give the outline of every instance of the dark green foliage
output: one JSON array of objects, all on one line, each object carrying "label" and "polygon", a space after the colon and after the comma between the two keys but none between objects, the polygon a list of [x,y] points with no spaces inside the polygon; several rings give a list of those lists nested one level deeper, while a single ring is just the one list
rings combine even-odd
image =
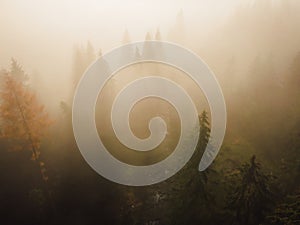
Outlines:
[{"label": "dark green foliage", "polygon": [[163,224],[168,225],[197,224],[201,221],[206,221],[206,224],[214,224],[214,222],[209,223],[208,221],[213,211],[214,201],[211,192],[208,188],[210,175],[215,173],[212,169],[202,172],[198,172],[198,166],[203,153],[208,141],[210,133],[208,113],[204,110],[199,117],[200,129],[200,135],[198,145],[192,158],[185,166],[185,167],[174,176],[167,180],[161,183],[147,187],[126,187],[122,188],[124,192],[124,200],[122,204],[122,211],[121,220],[126,224]]},{"label": "dark green foliage", "polygon": [[292,194],[287,196],[284,200],[284,202],[278,204],[275,208],[273,213],[266,218],[266,225],[291,225],[300,224],[300,193],[299,189],[294,193]]},{"label": "dark green foliage", "polygon": [[208,113],[204,110],[199,117],[200,129],[200,131],[199,144],[206,147],[207,144],[209,140],[210,135],[210,131],[209,122]]},{"label": "dark green foliage", "polygon": [[260,164],[256,161],[256,157],[252,156],[250,163],[244,163],[241,167],[237,169],[237,182],[235,188],[229,197],[228,202],[228,207],[233,210],[235,219],[235,223],[241,225],[253,225],[258,224],[263,221],[265,215],[271,207],[273,194],[270,188],[271,176],[267,175],[262,172]]}]

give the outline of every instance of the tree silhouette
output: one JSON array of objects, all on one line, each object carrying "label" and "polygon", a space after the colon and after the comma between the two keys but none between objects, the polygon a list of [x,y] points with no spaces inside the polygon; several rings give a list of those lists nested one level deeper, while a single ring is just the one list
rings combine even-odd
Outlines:
[{"label": "tree silhouette", "polygon": [[161,33],[158,27],[155,34],[155,38],[154,39],[158,41],[161,41],[162,40]]},{"label": "tree silhouette", "polygon": [[21,65],[13,58],[11,60],[10,74],[17,80],[23,84],[27,84],[26,83],[29,79],[28,75],[25,73]]},{"label": "tree silhouette", "polygon": [[123,35],[122,44],[127,44],[131,42],[131,39],[129,33],[127,29],[126,28]]},{"label": "tree silhouette", "polygon": [[73,99],[73,94],[78,83],[84,72],[87,68],[92,62],[92,61],[96,59],[96,54],[94,48],[91,43],[91,42],[88,41],[85,48],[81,46],[75,46],[73,51],[73,55],[72,74],[72,84],[73,82],[72,91],[71,95],[72,93],[71,99]]},{"label": "tree silhouette", "polygon": [[[177,214],[179,219],[172,221],[172,224],[193,224],[200,221],[205,217],[210,214],[210,204],[214,201],[207,187],[208,183],[208,174],[213,171],[210,168],[203,172],[199,172],[198,167],[200,160],[205,149],[208,143],[210,135],[210,125],[207,111],[204,111],[199,115],[200,133],[198,144],[192,157],[182,170],[177,173],[174,177],[170,179],[170,183],[172,183],[172,194],[168,194],[174,198],[171,200],[172,204],[173,211]],[[165,199],[168,200],[168,197]]]},{"label": "tree silhouette", "polygon": [[208,143],[210,135],[210,129],[209,124],[208,113],[204,110],[199,117],[200,131],[199,144],[206,146]]},{"label": "tree silhouette", "polygon": [[264,218],[265,214],[269,209],[272,202],[272,193],[270,189],[270,184],[271,176],[265,175],[261,170],[260,164],[256,160],[255,155],[250,158],[250,163],[245,163],[238,169],[240,177],[240,181],[238,182],[236,187],[234,191],[230,194],[229,198],[229,202],[228,207],[234,210],[236,219],[236,223],[240,225],[255,225],[260,223]]}]

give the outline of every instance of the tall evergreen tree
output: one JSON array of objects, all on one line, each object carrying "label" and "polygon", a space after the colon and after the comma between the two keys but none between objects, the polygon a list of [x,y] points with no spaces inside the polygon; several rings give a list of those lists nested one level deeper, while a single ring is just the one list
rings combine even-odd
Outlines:
[{"label": "tall evergreen tree", "polygon": [[171,30],[169,36],[170,41],[172,41],[180,44],[184,44],[185,42],[185,26],[183,10],[181,9],[177,15],[175,25]]},{"label": "tall evergreen tree", "polygon": [[155,34],[155,38],[154,39],[158,41],[161,41],[162,40],[161,33],[158,27],[157,30]]},{"label": "tall evergreen tree", "polygon": [[85,65],[88,66],[91,62],[95,60],[96,56],[94,48],[89,40],[87,43],[85,54]]},{"label": "tall evergreen tree", "polygon": [[[152,56],[154,53],[155,52],[153,48],[147,44],[148,45],[144,45],[143,48],[143,53],[141,54],[148,56]],[[152,39],[151,33],[149,32],[147,32],[145,36],[145,41],[151,41]]]},{"label": "tall evergreen tree", "polygon": [[272,203],[272,199],[273,195],[270,188],[270,181],[272,177],[263,173],[261,169],[261,166],[256,160],[255,154],[250,160],[250,163],[245,163],[238,169],[239,173],[238,181],[236,181],[236,186],[232,193],[229,196],[228,202],[228,206],[234,211],[235,216],[234,223],[241,225],[256,225],[262,222]]},{"label": "tall evergreen tree", "polygon": [[70,103],[73,99],[73,95],[76,87],[78,83],[84,72],[87,68],[96,58],[96,54],[94,48],[90,42],[88,41],[85,48],[81,46],[75,46],[73,52],[72,77],[71,76],[72,81],[72,85],[71,90]]},{"label": "tall evergreen tree", "polygon": [[[172,200],[173,204],[177,204],[180,206],[176,206],[180,212],[177,213],[181,219],[177,219],[173,224],[188,224],[199,223],[205,216],[209,216],[210,212],[210,208],[213,201],[211,194],[207,188],[208,182],[208,175],[212,170],[207,170],[199,173],[198,167],[200,160],[205,148],[208,143],[210,135],[210,126],[208,114],[205,110],[199,115],[200,133],[198,144],[193,155],[191,159],[185,166],[178,174],[174,176],[174,184],[177,190],[175,194],[172,194],[177,198]],[[174,202],[179,201],[176,203]]]},{"label": "tall evergreen tree", "polygon": [[210,135],[210,131],[209,122],[208,113],[204,110],[199,117],[200,131],[199,144],[205,146],[208,144],[209,139]]}]

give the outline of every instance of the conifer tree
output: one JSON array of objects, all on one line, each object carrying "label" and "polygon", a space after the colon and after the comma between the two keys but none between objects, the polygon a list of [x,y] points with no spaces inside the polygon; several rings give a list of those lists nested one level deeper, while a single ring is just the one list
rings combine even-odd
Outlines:
[{"label": "conifer tree", "polygon": [[92,62],[92,61],[96,59],[96,54],[94,48],[90,42],[88,41],[85,48],[80,46],[75,46],[74,49],[73,57],[72,74],[72,82],[73,84],[72,89],[72,93],[71,100],[72,102],[74,92],[77,85],[84,72],[87,68]]},{"label": "conifer tree", "polygon": [[155,40],[160,41],[161,41],[162,37],[161,39],[161,34],[159,29],[158,27],[155,35]]},{"label": "conifer tree", "polygon": [[127,44],[131,42],[131,39],[128,31],[127,28],[124,32],[122,42],[122,44]]},{"label": "conifer tree", "polygon": [[208,143],[210,135],[210,129],[209,124],[208,113],[204,110],[199,117],[200,129],[200,130],[199,144],[202,144],[206,146]]},{"label": "conifer tree", "polygon": [[255,154],[251,159],[249,163],[245,163],[238,169],[240,177],[234,190],[230,195],[228,204],[229,208],[233,209],[235,213],[236,223],[240,225],[253,225],[260,224],[264,218],[266,213],[270,208],[272,201],[273,196],[270,187],[270,181],[272,177],[263,173],[260,165],[256,160]]}]

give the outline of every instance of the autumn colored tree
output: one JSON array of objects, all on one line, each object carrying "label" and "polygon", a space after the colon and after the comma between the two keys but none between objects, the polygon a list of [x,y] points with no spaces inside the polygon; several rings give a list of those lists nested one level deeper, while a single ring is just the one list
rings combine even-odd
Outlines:
[{"label": "autumn colored tree", "polygon": [[[10,150],[16,151],[27,150],[31,151],[32,155],[31,159],[36,162],[40,172],[46,194],[48,196],[51,207],[55,210],[50,191],[48,187],[48,177],[46,173],[45,163],[40,158],[40,149],[42,138],[45,136],[47,129],[51,123],[51,121],[42,104],[40,104],[34,93],[29,88],[25,83],[25,79],[24,72],[18,64],[14,60],[12,66],[13,69],[9,72],[2,74],[2,80],[3,84],[0,93],[0,136],[7,141]],[[17,76],[16,75],[16,71],[18,71]]]},{"label": "autumn colored tree", "polygon": [[2,84],[0,94],[0,136],[7,141],[9,146],[9,149],[14,151],[29,150],[32,154],[32,158],[38,165],[41,175],[42,180],[44,181],[46,190],[49,195],[49,191],[47,183],[48,177],[46,173],[45,163],[40,158],[40,148],[42,139],[45,135],[47,129],[51,123],[47,113],[45,111],[44,106],[40,104],[34,93],[29,88],[27,84],[28,78],[21,66],[17,62],[16,60],[12,59],[11,70],[2,73]]}]

